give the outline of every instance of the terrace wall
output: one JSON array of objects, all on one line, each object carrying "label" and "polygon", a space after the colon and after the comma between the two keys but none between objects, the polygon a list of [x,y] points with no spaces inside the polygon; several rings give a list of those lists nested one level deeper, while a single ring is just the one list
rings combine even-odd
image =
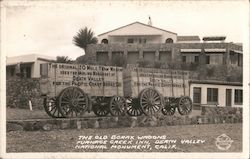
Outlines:
[{"label": "terrace wall", "polygon": [[138,52],[139,54],[139,60],[143,60],[143,52],[155,52],[155,58],[157,62],[159,59],[159,52],[164,51],[170,51],[172,56],[172,59],[178,62],[181,62],[181,56],[180,49],[201,49],[200,59],[201,59],[200,63],[205,65],[205,60],[204,60],[206,55],[204,51],[204,49],[226,49],[226,53],[223,56],[223,64],[230,64],[229,60],[229,51],[232,50],[242,51],[242,46],[234,44],[235,43],[176,43],[164,44],[166,43],[152,44],[149,43],[145,44],[134,44],[121,43],[117,44],[92,44],[88,45],[86,52],[86,55],[90,61],[96,62],[97,57],[96,56],[97,52],[104,52],[108,53],[108,59],[109,57],[108,63],[111,63],[112,59],[112,52],[123,52],[125,59],[127,59],[128,52]]}]

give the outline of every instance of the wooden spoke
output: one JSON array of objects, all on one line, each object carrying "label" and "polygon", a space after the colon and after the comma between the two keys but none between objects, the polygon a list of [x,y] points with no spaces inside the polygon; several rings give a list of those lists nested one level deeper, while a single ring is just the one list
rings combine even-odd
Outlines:
[{"label": "wooden spoke", "polygon": [[126,101],[124,97],[117,96],[113,96],[110,101],[109,108],[109,112],[110,110],[111,115],[116,116],[118,116],[125,115],[126,109]]},{"label": "wooden spoke", "polygon": [[164,105],[161,111],[162,111],[163,114],[166,115],[170,116],[174,115],[176,108],[177,107],[171,106],[171,102],[169,98],[165,98],[164,103]]},{"label": "wooden spoke", "polygon": [[88,106],[88,98],[87,96],[80,88],[76,87],[70,87],[66,88],[59,94],[58,101],[59,110],[61,114],[65,117],[72,117],[70,118],[76,117],[80,114],[79,113],[86,111]]},{"label": "wooden spoke", "polygon": [[145,89],[141,92],[139,96],[140,104],[141,108],[143,113],[147,115],[152,115],[154,114],[160,110],[161,110],[162,105],[162,101],[160,93],[154,89],[150,88],[146,88],[148,89]]},{"label": "wooden spoke", "polygon": [[178,112],[182,115],[187,115],[191,113],[192,109],[192,101],[189,97],[185,96],[184,97],[180,97],[178,104],[178,108],[177,106]]},{"label": "wooden spoke", "polygon": [[97,97],[95,103],[93,105],[92,109],[94,113],[98,116],[107,116],[109,112],[108,108],[109,100],[107,98],[103,97]]},{"label": "wooden spoke", "polygon": [[139,100],[137,99],[127,98],[126,100],[127,110],[127,114],[131,116],[140,116],[142,113],[139,103]]},{"label": "wooden spoke", "polygon": [[46,112],[50,117],[55,118],[59,118],[63,117],[62,115],[59,111],[58,106],[57,108],[57,103],[56,98],[52,98],[48,99],[49,98],[44,98],[44,108]]}]

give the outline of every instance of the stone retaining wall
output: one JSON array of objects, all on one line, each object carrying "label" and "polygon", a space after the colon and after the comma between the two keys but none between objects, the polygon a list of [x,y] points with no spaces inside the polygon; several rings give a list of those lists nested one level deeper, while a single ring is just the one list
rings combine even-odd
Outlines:
[{"label": "stone retaining wall", "polygon": [[43,109],[43,100],[41,96],[40,87],[40,83],[38,78],[22,78],[14,77],[6,80],[6,103],[7,107],[29,109],[29,99],[31,102],[34,110],[35,109]]},{"label": "stone retaining wall", "polygon": [[120,117],[95,117],[83,118],[63,119],[65,118],[57,119],[44,119],[22,120],[11,120],[7,121],[7,131],[16,131],[20,130],[31,131],[42,130],[46,131],[64,129],[73,129],[104,128],[108,128],[131,127],[146,127],[163,126],[186,125],[209,124],[232,123],[242,123],[242,116],[234,114],[230,115],[210,116],[205,115],[192,117],[186,116],[171,116],[157,117],[153,116],[151,117],[147,116],[133,117],[126,116]]}]

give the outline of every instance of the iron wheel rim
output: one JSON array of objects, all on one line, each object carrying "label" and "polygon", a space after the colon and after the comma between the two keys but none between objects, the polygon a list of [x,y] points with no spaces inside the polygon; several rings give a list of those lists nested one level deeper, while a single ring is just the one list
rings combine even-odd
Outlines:
[{"label": "iron wheel rim", "polygon": [[96,102],[97,103],[93,104],[93,111],[95,115],[103,117],[103,116],[107,116],[109,114],[108,105],[108,100],[104,97],[98,97],[96,98]]},{"label": "iron wheel rim", "polygon": [[68,87],[61,92],[59,96],[59,109],[61,113],[64,117],[68,117],[73,118],[78,116],[79,114],[80,113],[86,111],[86,110],[88,106],[87,100],[88,100],[86,95],[85,94],[80,88],[76,87]]},{"label": "iron wheel rim", "polygon": [[125,115],[126,109],[126,102],[125,98],[124,98],[120,96],[115,96],[111,98],[109,107],[111,115],[116,116],[120,116]]},{"label": "iron wheel rim", "polygon": [[192,111],[192,100],[188,97],[181,97],[178,104],[178,112],[182,115],[187,115],[191,113]]},{"label": "iron wheel rim", "polygon": [[161,110],[162,106],[162,99],[160,93],[154,89],[150,88],[143,90],[140,95],[140,105],[142,110],[145,115],[153,115],[159,111]]},{"label": "iron wheel rim", "polygon": [[63,116],[60,112],[57,106],[57,102],[56,98],[51,98],[49,99],[45,98],[44,101],[44,108],[46,112],[50,117],[55,118],[62,118]]},{"label": "iron wheel rim", "polygon": [[139,102],[135,102],[135,100],[139,100],[137,99],[128,98],[126,99],[127,109],[127,114],[130,116],[138,116],[142,115],[142,111],[140,107]]}]

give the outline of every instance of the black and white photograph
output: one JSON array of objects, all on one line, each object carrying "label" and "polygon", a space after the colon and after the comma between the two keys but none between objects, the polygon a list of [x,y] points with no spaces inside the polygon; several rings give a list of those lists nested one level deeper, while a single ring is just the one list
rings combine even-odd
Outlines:
[{"label": "black and white photograph", "polygon": [[1,36],[1,109],[0,113],[1,123],[1,137],[0,158],[6,159],[11,158],[143,158],[228,158],[249,159],[249,23],[249,1],[242,0],[236,1],[225,0],[221,1],[148,1],[144,0],[130,1],[44,0],[31,0],[21,1],[1,0],[0,30]]}]

